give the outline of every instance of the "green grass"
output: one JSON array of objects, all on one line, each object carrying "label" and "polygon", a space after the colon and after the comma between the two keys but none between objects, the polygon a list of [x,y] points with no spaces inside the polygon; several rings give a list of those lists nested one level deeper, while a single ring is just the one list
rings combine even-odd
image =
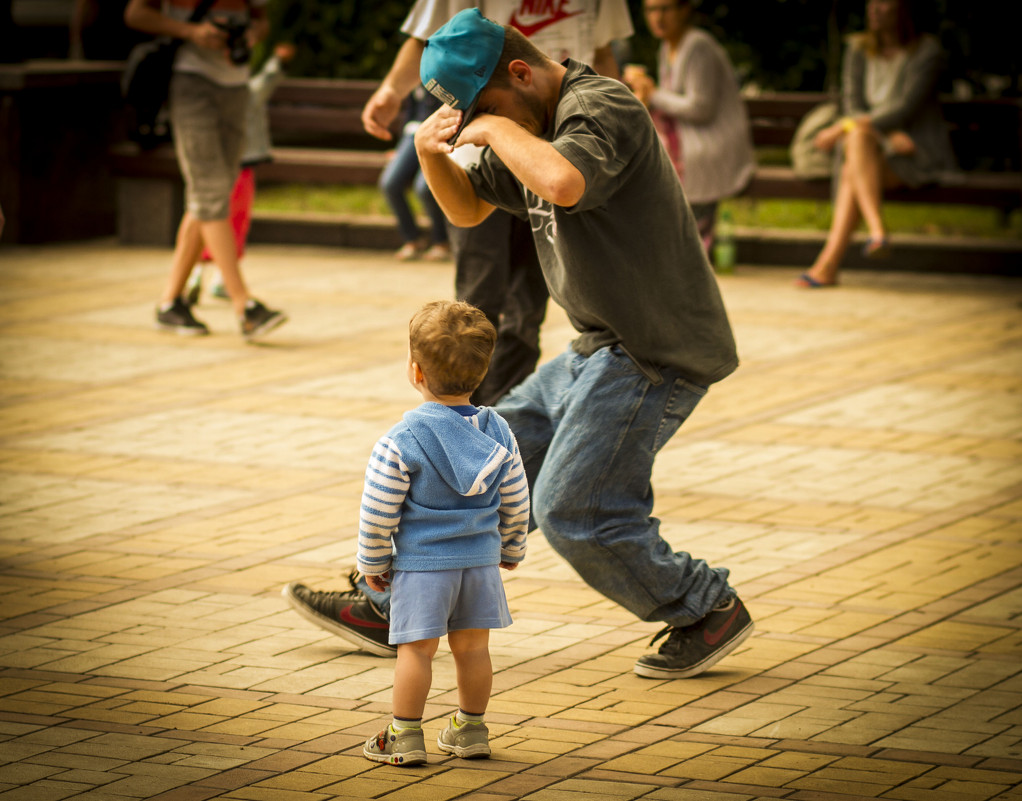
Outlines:
[{"label": "green grass", "polygon": [[[341,214],[357,214],[390,215],[390,210],[382,194],[376,187],[364,186],[283,184],[277,185],[259,186],[252,206],[257,211],[280,212],[317,212]],[[416,198],[412,197],[413,207]]]},{"label": "green grass", "polygon": [[[1022,210],[1012,213],[1006,223],[998,210],[980,207],[889,203],[884,206],[885,219],[891,232],[952,236],[969,236],[1022,239]],[[390,215],[390,210],[377,187],[361,186],[316,186],[289,184],[261,186],[257,191],[254,204],[255,210],[273,212],[319,212],[341,214]],[[761,200],[736,199],[723,202],[721,208],[730,210],[737,225],[746,227],[812,230],[828,230],[831,218],[831,204],[827,202],[796,200]],[[415,211],[420,211],[416,198],[410,196],[410,203]]]},{"label": "green grass", "polygon": [[[980,207],[951,205],[930,205],[906,203],[885,203],[884,208],[884,219],[891,233],[1006,238],[1022,238],[1022,211],[1013,212],[1005,223],[1000,210]],[[830,227],[832,207],[829,202],[798,200],[767,200],[734,199],[722,202],[721,209],[730,209],[736,225],[757,228],[772,228],[814,230],[826,230]]]}]

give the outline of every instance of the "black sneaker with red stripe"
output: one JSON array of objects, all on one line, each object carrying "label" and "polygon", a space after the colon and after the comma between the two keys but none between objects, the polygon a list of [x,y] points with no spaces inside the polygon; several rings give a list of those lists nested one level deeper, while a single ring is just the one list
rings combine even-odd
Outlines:
[{"label": "black sneaker with red stripe", "polygon": [[681,628],[668,626],[657,634],[651,641],[651,646],[664,636],[669,635],[657,653],[644,655],[635,663],[634,672],[643,677],[666,679],[691,677],[700,674],[715,664],[745,641],[753,631],[754,625],[746,608],[737,595],[731,595],[695,624]]},{"label": "black sneaker with red stripe", "polygon": [[282,594],[296,611],[307,620],[373,654],[385,657],[395,657],[396,647],[388,643],[389,622],[365,595],[352,584],[352,591],[316,591],[300,583],[293,582],[284,587]]}]

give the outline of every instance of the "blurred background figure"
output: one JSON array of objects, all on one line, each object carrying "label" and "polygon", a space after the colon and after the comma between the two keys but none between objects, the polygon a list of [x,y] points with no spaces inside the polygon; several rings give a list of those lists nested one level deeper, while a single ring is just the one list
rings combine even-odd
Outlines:
[{"label": "blurred background figure", "polygon": [[[442,104],[420,85],[409,96],[409,115],[392,157],[381,175],[379,187],[396,218],[404,244],[395,254],[397,259],[404,261],[421,258],[431,262],[449,259],[451,252],[448,236],[446,219],[432,195],[421,172],[414,144],[414,134],[420,123],[435,111]],[[412,188],[431,221],[429,237],[423,237],[405,193]]]},{"label": "blurred background figure", "polygon": [[[246,115],[245,147],[241,160],[241,169],[233,188],[230,200],[229,216],[235,239],[238,259],[242,259],[246,247],[256,186],[255,166],[272,160],[271,148],[272,144],[267,109],[268,101],[285,74],[282,67],[294,58],[295,48],[292,44],[282,43],[276,46],[273,54],[249,81],[249,100]],[[212,255],[208,248],[203,249],[198,265],[190,275],[184,295],[186,304],[193,306],[199,302],[204,274],[208,269],[215,270],[216,276],[210,290],[213,296],[225,300],[230,299],[218,270],[211,266]]]},{"label": "blurred background figure", "polygon": [[723,47],[706,31],[694,25],[694,8],[691,0],[643,0],[644,17],[651,33],[659,40],[657,81],[641,66],[627,65],[623,79],[650,110],[659,133],[683,184],[686,196],[694,212],[705,247],[711,254],[718,203],[721,199],[740,193],[754,174],[755,160],[748,120],[733,67]]},{"label": "blurred background figure", "polygon": [[948,129],[938,102],[938,82],[944,58],[936,37],[918,31],[911,0],[868,0],[866,7],[867,30],[848,38],[842,69],[842,118],[818,133],[813,143],[821,150],[835,153],[834,183],[836,187],[833,218],[826,242],[812,267],[797,280],[798,287],[817,288],[836,286],[841,262],[860,219],[865,221],[869,234],[863,255],[875,259],[889,254],[889,244],[881,210],[883,190],[899,186],[915,187],[934,182],[956,167]]},{"label": "blurred background figure", "polygon": [[250,340],[274,330],[288,319],[284,313],[267,307],[251,295],[239,267],[237,247],[230,220],[230,197],[239,172],[244,143],[248,90],[250,49],[265,38],[270,28],[265,16],[266,0],[215,0],[201,19],[191,20],[201,9],[199,0],[181,0],[165,4],[158,0],[129,0],[124,18],[129,27],[151,34],[184,40],[176,54],[170,86],[169,110],[176,155],[185,183],[186,208],[179,226],[171,266],[155,315],[158,329],[184,335],[207,335],[210,329],[195,317],[182,296],[187,281],[205,246],[220,269],[243,339]]}]

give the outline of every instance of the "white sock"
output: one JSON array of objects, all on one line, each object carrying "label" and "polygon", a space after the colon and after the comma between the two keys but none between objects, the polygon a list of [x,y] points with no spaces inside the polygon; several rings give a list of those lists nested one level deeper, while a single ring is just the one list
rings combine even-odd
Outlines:
[{"label": "white sock", "polygon": [[396,733],[404,729],[417,729],[421,728],[421,719],[405,719],[394,717],[392,723],[392,727]]},{"label": "white sock", "polygon": [[456,725],[460,726],[469,723],[482,723],[484,719],[484,715],[474,715],[466,713],[459,709],[455,717]]}]

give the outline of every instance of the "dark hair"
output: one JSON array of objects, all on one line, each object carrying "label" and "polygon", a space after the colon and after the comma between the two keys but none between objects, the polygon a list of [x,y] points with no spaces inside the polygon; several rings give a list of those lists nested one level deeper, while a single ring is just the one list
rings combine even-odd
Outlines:
[{"label": "dark hair", "polygon": [[531,67],[541,67],[550,59],[517,29],[509,25],[504,25],[505,36],[503,50],[487,86],[494,88],[505,88],[510,85],[510,76],[507,68],[511,62],[517,60],[525,61]]},{"label": "dark hair", "polygon": [[[898,0],[897,17],[897,34],[898,42],[901,46],[910,48],[915,45],[920,37],[920,33],[916,17],[913,0]],[[876,55],[879,50],[879,43],[878,38],[874,32],[868,30],[850,37],[851,41],[863,49],[870,55]]]},{"label": "dark hair", "polygon": [[418,364],[425,377],[428,388],[434,395],[442,396],[469,394],[475,390],[485,377],[496,342],[496,329],[481,311],[470,304],[460,301],[435,301],[426,305],[411,318],[409,325],[409,347],[412,360]]}]

